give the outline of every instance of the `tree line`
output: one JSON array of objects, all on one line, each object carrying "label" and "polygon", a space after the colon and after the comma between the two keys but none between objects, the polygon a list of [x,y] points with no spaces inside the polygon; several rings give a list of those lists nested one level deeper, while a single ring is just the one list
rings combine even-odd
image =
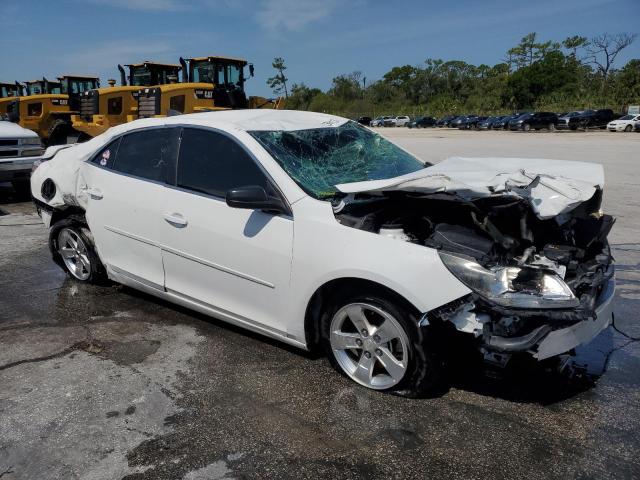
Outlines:
[{"label": "tree line", "polygon": [[289,85],[289,80],[285,75],[286,66],[283,58],[277,57],[272,64],[277,74],[266,81],[276,95],[287,95],[287,108],[331,113],[346,116],[397,114],[441,116],[445,114],[464,113],[487,115],[525,110],[552,111],[556,112],[590,108],[611,108],[617,112],[625,112],[627,105],[640,105],[640,59],[633,59],[617,69],[616,59],[621,52],[636,40],[637,35],[628,33],[599,35],[590,39],[580,36],[571,36],[562,41],[540,41],[536,33],[530,33],[522,38],[519,44],[507,50],[503,61],[495,65],[475,65],[459,60],[426,59],[423,64],[394,67],[377,80],[368,84],[362,72],[356,71],[333,78],[331,87],[326,92],[300,82]]}]

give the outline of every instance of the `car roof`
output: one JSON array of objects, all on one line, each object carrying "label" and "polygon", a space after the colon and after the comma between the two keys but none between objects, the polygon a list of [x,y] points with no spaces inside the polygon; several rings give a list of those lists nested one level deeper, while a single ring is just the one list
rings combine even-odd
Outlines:
[{"label": "car roof", "polygon": [[349,119],[328,114],[293,110],[248,109],[244,110],[231,110],[188,114],[169,117],[141,119],[111,128],[117,134],[140,128],[176,124],[185,124],[215,128],[224,130],[249,131],[288,131],[323,128],[337,127],[346,123]]}]

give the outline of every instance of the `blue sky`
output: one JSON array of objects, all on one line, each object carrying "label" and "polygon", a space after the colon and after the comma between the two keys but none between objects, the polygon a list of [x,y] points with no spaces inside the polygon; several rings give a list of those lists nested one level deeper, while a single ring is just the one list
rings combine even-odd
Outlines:
[{"label": "blue sky", "polygon": [[[391,2],[380,0],[166,0],[0,0],[0,81],[25,80],[45,76],[53,78],[62,73],[94,74],[100,76],[104,86],[107,78],[118,78],[116,64],[146,60],[177,62],[179,56],[226,55],[242,57],[254,63],[257,75],[247,84],[247,93],[270,96],[265,80],[272,75],[271,60],[276,56],[284,57],[288,66],[287,74],[291,83],[300,82],[326,89],[335,75],[361,70],[370,82],[380,77],[392,66],[408,64],[419,65],[427,58],[460,59],[475,64],[500,62],[508,48],[516,44],[523,35],[536,30],[541,39],[561,40],[570,35],[592,36],[603,33],[640,32],[640,0],[533,0],[528,2],[495,0],[459,0],[448,2],[427,0]],[[640,58],[639,38],[616,62],[619,67],[631,58]]]}]

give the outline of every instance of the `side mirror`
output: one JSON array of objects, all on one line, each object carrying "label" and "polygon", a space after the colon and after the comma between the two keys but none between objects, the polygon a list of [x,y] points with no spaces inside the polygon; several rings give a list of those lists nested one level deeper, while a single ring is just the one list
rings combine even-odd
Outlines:
[{"label": "side mirror", "polygon": [[254,77],[254,66],[253,64],[249,64],[249,67],[250,77]]},{"label": "side mirror", "polygon": [[244,186],[232,189],[226,192],[225,198],[227,205],[233,208],[256,209],[271,213],[289,213],[288,208],[280,198],[267,195],[265,188],[258,186],[252,185],[250,186]]}]

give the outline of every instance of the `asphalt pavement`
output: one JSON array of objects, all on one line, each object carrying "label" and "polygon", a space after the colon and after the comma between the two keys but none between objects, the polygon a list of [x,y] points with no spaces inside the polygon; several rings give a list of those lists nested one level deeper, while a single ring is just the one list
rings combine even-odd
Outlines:
[{"label": "asphalt pavement", "polygon": [[0,183],[0,479],[43,479],[414,478],[640,478],[640,344],[632,339],[640,336],[640,220],[640,134],[461,132],[436,129],[415,131],[400,128],[380,130],[426,160],[435,162],[450,156],[518,156],[596,161],[606,165],[605,210],[619,218],[610,237],[617,264],[616,330],[609,328],[590,345],[581,349],[563,374],[543,368],[516,368],[504,378],[493,378],[473,365],[461,365],[449,388],[434,398],[414,400],[366,390],[332,370],[328,361],[118,285],[86,286],[69,279],[50,259],[46,232],[28,199],[15,198],[9,185]]}]

